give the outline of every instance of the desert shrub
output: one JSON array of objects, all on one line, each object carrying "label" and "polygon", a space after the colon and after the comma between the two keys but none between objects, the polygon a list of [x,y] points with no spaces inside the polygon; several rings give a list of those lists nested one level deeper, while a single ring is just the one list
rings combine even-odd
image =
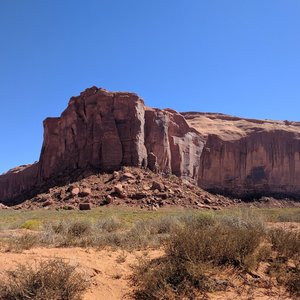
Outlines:
[{"label": "desert shrub", "polygon": [[[269,231],[269,235],[272,243],[273,249],[277,252],[277,256],[273,260],[269,268],[269,273],[276,278],[278,283],[285,286],[292,296],[298,299],[300,296],[300,232],[281,229],[273,229]],[[289,264],[289,260],[294,263],[295,267],[291,267]]]},{"label": "desert shrub", "polygon": [[153,248],[157,248],[163,246],[165,242],[173,231],[180,226],[180,222],[177,218],[173,217],[164,217],[159,219],[138,221],[133,224],[132,228],[128,231],[126,233],[123,240],[123,247],[131,249],[138,249],[150,247]]},{"label": "desert shrub", "polygon": [[45,224],[45,228],[49,228],[48,229],[53,231],[56,234],[65,234],[67,231],[68,223],[65,221],[59,221],[61,222],[47,223]]},{"label": "desert shrub", "polygon": [[228,265],[236,267],[246,270],[249,266],[248,261],[253,261],[258,257],[259,247],[265,236],[265,231],[261,222],[252,220],[248,222],[238,217],[222,218],[217,218],[210,216],[187,216],[182,220],[182,224],[174,229],[171,233],[169,238],[166,242],[166,256],[162,258],[142,263],[136,268],[132,278],[132,282],[136,289],[134,293],[134,299],[195,299],[196,295],[223,288],[211,275],[219,268]]},{"label": "desert shrub", "polygon": [[33,230],[38,230],[40,228],[41,224],[41,222],[37,220],[28,220],[24,222],[20,227],[20,228],[24,229]]},{"label": "desert shrub", "polygon": [[181,223],[182,224],[186,226],[191,226],[200,228],[205,227],[212,225],[214,225],[216,222],[216,216],[209,213],[205,213],[201,212],[201,214],[196,214],[198,215],[192,214],[187,214],[180,217],[179,219]]},{"label": "desert shrub", "polygon": [[67,228],[67,234],[71,236],[72,237],[79,238],[87,235],[91,233],[92,228],[91,223],[87,222],[88,221],[76,220],[78,221],[71,222]]},{"label": "desert shrub", "polygon": [[0,300],[22,300],[27,299],[40,300],[45,299],[68,300],[77,300],[82,299],[81,297],[88,285],[86,281],[81,274],[77,272],[75,267],[61,260],[51,260],[42,262],[34,268],[34,267],[27,265],[18,265],[16,269],[12,271],[7,271],[6,278],[1,281],[0,296]]},{"label": "desert shrub", "polygon": [[243,266],[246,257],[253,254],[256,248],[258,247],[264,236],[264,231],[260,223],[248,223],[237,218],[213,220],[207,219],[187,222],[185,226],[175,231],[171,238],[166,250],[168,255],[177,257],[182,260],[190,261],[195,263],[202,262],[210,262],[216,265],[230,264],[236,266]]},{"label": "desert shrub", "polygon": [[30,249],[36,246],[40,243],[40,238],[38,234],[28,233],[26,233],[19,236],[13,237],[11,237],[8,241],[6,250],[8,251],[15,252],[19,252],[21,251]]},{"label": "desert shrub", "polygon": [[278,222],[296,222],[300,223],[300,211],[299,209],[295,209],[293,210],[289,210],[285,213],[284,214],[284,209],[281,215],[280,213],[278,217]]},{"label": "desert shrub", "polygon": [[175,260],[173,260],[168,257],[156,259],[149,261],[142,261],[136,269],[132,279],[132,284],[135,288],[133,295],[133,298],[138,300],[150,300],[161,299],[165,300],[174,299],[195,299],[198,292],[213,291],[214,289],[213,280],[208,276],[203,273],[203,269],[198,264],[198,268],[187,268],[187,265],[177,264]]},{"label": "desert shrub", "polygon": [[273,247],[273,249],[279,252],[280,254],[285,256],[289,258],[300,258],[300,232],[296,231],[292,231],[281,229],[273,229],[269,231],[269,233]]},{"label": "desert shrub", "polygon": [[256,210],[264,219],[267,222],[300,222],[300,208],[296,207],[292,208],[280,208],[262,209]]},{"label": "desert shrub", "polygon": [[123,225],[116,217],[112,216],[113,217],[105,218],[104,218],[100,220],[96,223],[96,228],[102,231],[107,232],[114,232],[122,228],[123,226]]},{"label": "desert shrub", "polygon": [[46,223],[43,228],[41,242],[48,245],[51,244],[57,246],[63,246],[61,247],[72,246],[80,246],[84,247],[92,244],[93,237],[93,227],[91,223],[87,221],[83,220],[76,220],[72,221],[65,221]]},{"label": "desert shrub", "polygon": [[150,232],[153,234],[170,234],[174,230],[181,225],[181,223],[180,218],[176,217],[169,216],[165,217],[162,217],[157,219],[151,220],[149,225],[152,230]]},{"label": "desert shrub", "polygon": [[285,284],[287,289],[293,297],[294,295],[296,299],[300,299],[300,271],[299,269],[295,269],[288,275],[288,279]]}]

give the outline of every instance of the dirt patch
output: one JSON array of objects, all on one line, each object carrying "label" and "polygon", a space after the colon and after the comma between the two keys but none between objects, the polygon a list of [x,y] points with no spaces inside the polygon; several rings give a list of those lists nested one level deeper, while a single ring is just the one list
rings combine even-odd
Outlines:
[{"label": "dirt patch", "polygon": [[268,224],[267,222],[268,227],[272,229],[282,229],[288,231],[300,232],[300,223],[296,222],[279,222],[273,223],[269,222]]},{"label": "dirt patch", "polygon": [[4,276],[5,271],[14,269],[19,263],[24,264],[33,264],[39,261],[48,259],[59,258],[68,261],[70,264],[78,266],[78,270],[82,272],[92,282],[83,299],[86,300],[113,300],[122,299],[130,292],[129,277],[132,272],[132,266],[138,263],[139,258],[146,256],[150,258],[154,258],[163,255],[163,251],[159,250],[145,251],[135,251],[131,253],[119,250],[115,251],[104,250],[98,251],[94,249],[72,248],[36,248],[19,253],[0,253],[0,277]]}]

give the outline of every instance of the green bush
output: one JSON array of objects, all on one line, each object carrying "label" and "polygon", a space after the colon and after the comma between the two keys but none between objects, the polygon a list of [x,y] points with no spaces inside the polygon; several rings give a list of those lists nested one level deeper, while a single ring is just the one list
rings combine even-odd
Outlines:
[{"label": "green bush", "polygon": [[37,220],[28,220],[24,222],[20,227],[20,228],[24,229],[33,230],[38,230],[40,228],[41,224],[41,222]]}]

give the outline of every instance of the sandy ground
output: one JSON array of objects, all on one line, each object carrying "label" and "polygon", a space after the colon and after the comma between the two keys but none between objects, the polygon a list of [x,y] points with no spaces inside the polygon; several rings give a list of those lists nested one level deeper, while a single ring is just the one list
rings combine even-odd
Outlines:
[{"label": "sandy ground", "polygon": [[84,300],[108,300],[129,299],[126,295],[130,292],[129,281],[129,276],[132,272],[132,266],[138,263],[139,258],[144,257],[149,253],[149,258],[153,258],[162,255],[162,251],[157,250],[153,250],[149,252],[145,251],[136,251],[132,253],[125,252],[121,250],[113,251],[77,248],[35,248],[21,253],[0,253],[0,278],[4,275],[5,271],[14,269],[18,263],[27,264],[33,264],[41,260],[45,260],[53,258],[57,258],[64,259],[73,265],[78,266],[78,270],[84,273],[87,278],[91,281],[91,285],[84,296]]},{"label": "sandy ground", "polygon": [[[78,267],[78,271],[82,272],[91,284],[84,296],[83,300],[108,300],[131,299],[129,295],[132,290],[130,286],[130,276],[133,270],[132,267],[138,263],[141,258],[153,259],[164,255],[163,250],[149,250],[128,252],[121,250],[98,250],[94,248],[35,248],[17,253],[0,251],[0,278],[3,277],[6,271],[14,269],[19,264],[34,264],[40,261],[56,258],[63,259],[67,262]],[[242,277],[233,269],[228,268],[218,274],[218,279],[230,282],[230,285],[226,291],[216,292],[209,294],[207,299],[219,300],[223,299],[230,300],[234,299],[281,300],[285,300],[292,299],[286,293],[284,289],[275,285],[265,275],[265,265],[261,265],[256,272],[260,279],[259,282],[248,274]],[[300,223],[268,223],[268,226],[274,228],[283,228],[287,230],[295,231],[300,231]],[[4,238],[10,236],[18,236],[27,232],[29,230],[20,229],[15,230],[4,230],[0,231],[0,238]]]},{"label": "sandy ground", "polygon": [[[27,264],[34,264],[39,261],[54,258],[64,259],[71,264],[78,266],[78,271],[83,272],[88,279],[90,280],[91,284],[84,296],[83,300],[108,300],[131,299],[129,295],[131,288],[129,283],[129,277],[132,273],[132,266],[136,265],[140,258],[155,258],[163,255],[163,250],[135,251],[131,253],[120,250],[115,251],[109,250],[101,250],[78,248],[35,248],[21,253],[0,252],[0,278],[4,275],[5,271],[14,269],[18,263]],[[269,286],[268,282],[262,281],[261,286],[253,285],[253,278],[249,277],[249,284],[245,284],[245,278],[242,279],[233,269],[227,269],[219,275],[220,280],[224,279],[229,280],[233,286],[224,291],[211,293],[208,299],[218,300],[225,299],[229,300],[236,299],[283,300],[291,299],[286,294],[284,290],[277,287]],[[263,274],[263,268],[257,272]]]},{"label": "sandy ground", "polygon": [[279,222],[277,223],[267,223],[267,224],[270,228],[279,229],[283,229],[289,231],[296,231],[300,232],[300,223],[294,222]]}]

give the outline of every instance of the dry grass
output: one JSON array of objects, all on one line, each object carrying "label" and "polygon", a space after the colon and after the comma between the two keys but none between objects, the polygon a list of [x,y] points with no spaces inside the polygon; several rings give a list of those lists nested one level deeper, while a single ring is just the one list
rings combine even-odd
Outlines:
[{"label": "dry grass", "polygon": [[276,254],[274,258],[272,259],[268,270],[271,276],[275,277],[278,283],[285,286],[292,296],[299,300],[300,296],[300,232],[296,231],[292,231],[281,229],[274,229],[270,230],[269,234],[271,242]]},{"label": "dry grass", "polygon": [[34,267],[26,265],[19,265],[15,270],[7,272],[6,279],[1,282],[0,293],[0,300],[23,300],[27,299],[40,300],[48,299],[63,300],[77,300],[82,299],[82,295],[88,285],[86,281],[81,274],[76,271],[76,268],[61,260],[56,259],[42,262],[34,268]]},{"label": "dry grass", "polygon": [[[123,217],[111,215],[97,219],[79,218],[49,221],[44,223],[40,230],[13,239],[10,243],[10,251],[19,251],[39,245],[43,246],[70,247],[74,246],[134,250],[153,248],[164,248],[166,255],[162,258],[149,261],[144,258],[134,272],[132,282],[135,288],[134,299],[194,299],[198,297],[206,297],[207,292],[225,289],[227,284],[219,280],[216,275],[225,268],[232,268],[237,275],[255,274],[261,262],[269,265],[267,282],[276,282],[290,292],[293,297],[299,297],[299,265],[300,237],[299,232],[282,229],[275,229],[267,230],[264,221],[267,217],[256,210],[242,210],[240,211],[178,213],[165,216],[154,215],[138,219],[134,215],[128,223],[129,214],[124,221]],[[281,214],[276,211],[276,218],[284,215],[286,219],[296,216],[288,210]],[[119,264],[125,263],[126,257],[121,254],[115,261]],[[268,211],[269,217],[274,216],[272,211]],[[33,222],[28,222],[25,226],[31,226]]]},{"label": "dry grass", "polygon": [[218,268],[226,266],[232,266],[241,270],[248,270],[249,266],[248,262],[256,261],[257,251],[261,243],[265,236],[265,230],[262,223],[256,220],[246,221],[239,218],[215,218],[207,216],[203,217],[192,217],[183,218],[181,225],[173,230],[166,245],[166,257],[148,262],[142,262],[137,268],[132,279],[133,284],[136,288],[134,295],[135,299],[149,300],[152,299],[193,299],[200,294],[204,296],[206,292],[212,291],[225,288],[212,276]]},{"label": "dry grass", "polygon": [[150,247],[161,247],[164,241],[168,236],[172,229],[178,226],[178,219],[168,217],[159,219],[138,221],[133,224],[129,227],[128,224],[123,224],[115,217],[109,217],[93,223],[83,220],[52,222],[46,223],[41,232],[40,241],[41,245],[53,245],[57,247],[67,247],[74,246],[87,247],[87,246],[100,248],[107,247],[130,249],[140,249]]},{"label": "dry grass", "polygon": [[4,247],[6,252],[21,252],[21,251],[30,249],[38,245],[40,241],[39,236],[38,234],[32,233],[26,233],[19,236],[14,237],[9,239],[7,243],[6,243]]},{"label": "dry grass", "polygon": [[165,245],[166,255],[162,258],[150,261],[144,260],[136,267],[132,280],[135,290],[133,296],[136,299],[146,300],[155,299],[205,299],[207,292],[226,289],[231,283],[218,280],[218,274],[225,268],[232,268],[242,277],[247,273],[251,276],[256,276],[256,271],[262,262],[269,264],[268,276],[266,282],[272,283],[272,278],[277,279],[277,284],[285,287],[292,297],[299,298],[299,255],[300,247],[299,232],[291,232],[280,229],[268,231],[263,222],[258,216],[248,212],[239,215],[215,216],[211,215],[185,216],[178,219],[178,223],[169,231],[170,236]]},{"label": "dry grass", "polygon": [[297,259],[299,262],[300,258],[300,232],[296,231],[292,231],[281,229],[272,229],[274,230],[270,230],[270,236],[271,240],[274,250],[279,251],[280,255],[284,255],[285,257]]},{"label": "dry grass", "polygon": [[300,270],[298,269],[294,269],[289,275],[285,284],[287,288],[287,289],[290,293],[292,295],[297,299],[299,299],[300,297]]}]

